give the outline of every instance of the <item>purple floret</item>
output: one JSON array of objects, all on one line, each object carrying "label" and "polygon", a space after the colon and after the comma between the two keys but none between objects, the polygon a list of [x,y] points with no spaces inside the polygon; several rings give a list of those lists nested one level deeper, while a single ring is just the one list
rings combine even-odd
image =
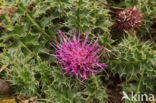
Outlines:
[{"label": "purple floret", "polygon": [[96,42],[92,43],[91,41],[89,44],[89,41],[88,34],[86,34],[85,38],[82,42],[81,38],[81,34],[76,34],[76,32],[71,40],[67,35],[60,31],[59,33],[60,35],[60,43],[57,42],[55,46],[56,46],[56,51],[55,56],[58,60],[63,66],[66,74],[76,75],[74,76],[79,77],[84,80],[85,80],[89,79],[87,78],[95,75],[95,74],[103,71],[107,66],[107,64],[99,62],[100,58],[100,56],[104,53],[103,51],[103,47],[99,46],[100,45]]}]

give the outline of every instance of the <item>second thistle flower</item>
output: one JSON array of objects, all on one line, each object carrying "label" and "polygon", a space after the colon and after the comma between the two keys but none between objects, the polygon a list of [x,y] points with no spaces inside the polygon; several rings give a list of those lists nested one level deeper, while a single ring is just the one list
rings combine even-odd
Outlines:
[{"label": "second thistle flower", "polygon": [[143,21],[143,17],[144,17],[142,13],[138,12],[140,11],[138,10],[134,7],[135,8],[129,8],[125,9],[122,11],[117,12],[117,20],[118,28],[121,30],[128,30],[138,28],[141,26],[141,22]]}]

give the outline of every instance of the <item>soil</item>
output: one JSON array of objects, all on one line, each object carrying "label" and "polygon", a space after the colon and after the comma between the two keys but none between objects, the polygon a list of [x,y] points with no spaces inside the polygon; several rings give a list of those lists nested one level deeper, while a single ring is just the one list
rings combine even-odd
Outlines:
[{"label": "soil", "polygon": [[109,96],[108,97],[108,103],[124,103],[122,100],[122,95],[123,97],[122,92],[122,88],[121,84],[123,81],[124,80],[120,79],[118,75],[114,75],[116,76],[110,78],[107,86],[107,92]]}]

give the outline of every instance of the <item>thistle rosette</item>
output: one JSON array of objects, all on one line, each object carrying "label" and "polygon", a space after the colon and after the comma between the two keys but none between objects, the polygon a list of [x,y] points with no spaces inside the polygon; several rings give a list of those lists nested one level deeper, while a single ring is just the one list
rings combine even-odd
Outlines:
[{"label": "thistle rosette", "polygon": [[88,34],[86,34],[84,40],[81,40],[81,34],[79,33],[74,33],[73,37],[70,39],[67,35],[60,31],[59,33],[60,41],[55,44],[56,50],[55,55],[54,55],[57,59],[62,65],[65,71],[65,74],[68,74],[73,75],[77,77],[83,79],[81,80],[86,80],[90,77],[95,75],[95,74],[103,71],[107,66],[108,65],[104,63],[100,63],[100,56],[104,54],[103,47],[102,47],[96,42],[89,42],[89,39]]},{"label": "thistle rosette", "polygon": [[141,22],[142,22],[144,18],[143,14],[139,12],[140,11],[136,9],[136,7],[132,8],[129,8],[125,9],[122,11],[117,12],[116,17],[117,15],[117,24],[119,29],[122,30],[129,30],[133,29],[138,28],[141,26]]}]

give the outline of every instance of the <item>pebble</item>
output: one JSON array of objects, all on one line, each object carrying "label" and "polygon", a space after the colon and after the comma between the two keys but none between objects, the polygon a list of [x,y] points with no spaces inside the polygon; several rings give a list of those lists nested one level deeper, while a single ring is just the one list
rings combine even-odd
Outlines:
[{"label": "pebble", "polygon": [[5,81],[0,79],[0,95],[10,95],[11,93],[11,87],[9,83]]}]

